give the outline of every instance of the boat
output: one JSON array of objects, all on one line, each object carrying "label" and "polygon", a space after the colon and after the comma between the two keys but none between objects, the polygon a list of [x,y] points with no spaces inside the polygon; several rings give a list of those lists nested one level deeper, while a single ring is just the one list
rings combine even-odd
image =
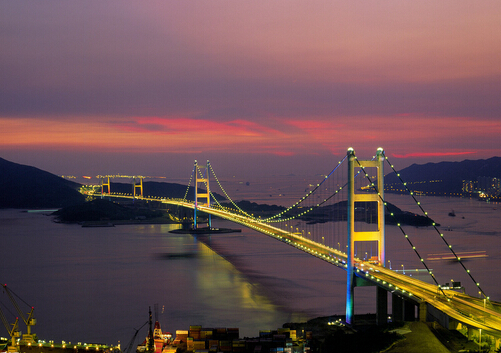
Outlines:
[{"label": "boat", "polygon": [[159,320],[155,322],[154,328],[152,331],[151,309],[150,311],[150,321],[149,319],[150,327],[148,333],[148,335],[143,342],[138,345],[136,349],[137,353],[149,352],[162,353],[165,347],[169,346],[172,342],[172,334],[169,332],[163,332],[160,325]]}]

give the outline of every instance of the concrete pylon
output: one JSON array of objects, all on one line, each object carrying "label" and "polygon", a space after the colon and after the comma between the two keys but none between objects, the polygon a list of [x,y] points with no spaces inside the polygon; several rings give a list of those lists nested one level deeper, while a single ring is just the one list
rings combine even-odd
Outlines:
[{"label": "concrete pylon", "polygon": [[[107,187],[107,194],[109,194],[111,193],[110,182],[110,177],[109,176],[101,178],[101,196],[103,197],[104,193],[105,195],[104,188],[106,185]],[[106,177],[107,181],[105,183],[105,179]]]},{"label": "concrete pylon", "polygon": [[143,177],[138,177],[139,179],[139,183],[136,182],[136,177],[134,177],[133,182],[133,196],[135,199],[136,195],[136,189],[139,189],[139,195],[137,196],[143,197]]},{"label": "concrete pylon", "polygon": [[[382,148],[378,148],[375,160],[358,160],[352,147],[347,150],[348,164],[348,194],[347,211],[348,227],[347,231],[348,237],[347,242],[348,246],[347,277],[346,312],[346,321],[349,325],[353,324],[354,308],[354,289],[356,284],[354,271],[355,265],[354,247],[355,241],[378,241],[378,262],[384,266],[385,264],[385,242],[384,219],[384,176],[383,172],[384,152]],[[378,206],[378,227],[377,231],[355,231],[355,202],[377,202]],[[377,189],[372,193],[356,194],[354,184],[355,172],[355,168],[368,168],[370,167],[377,168],[377,185],[372,189]]]},{"label": "concrete pylon", "polygon": [[[199,166],[196,160],[195,161],[194,171],[195,175],[195,197],[194,220],[194,228],[197,228],[197,211],[199,199],[203,200],[206,207],[210,207],[210,186],[209,181],[210,183],[209,173],[210,163],[207,159],[207,166]],[[202,193],[198,193],[198,187],[199,183],[203,183],[206,187],[206,192]],[[209,214],[208,222],[208,226],[211,227],[211,218]],[[200,169],[205,169],[205,173],[200,171]]]}]

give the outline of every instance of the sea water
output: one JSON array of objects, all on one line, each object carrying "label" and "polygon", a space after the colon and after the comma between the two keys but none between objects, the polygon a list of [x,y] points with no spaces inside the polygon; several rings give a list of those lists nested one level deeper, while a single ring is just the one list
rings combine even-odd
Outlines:
[{"label": "sea water", "polygon": [[[245,228],[239,233],[198,236],[168,233],[178,225],[125,225],[103,228],[83,228],[78,225],[55,224],[51,216],[41,213],[29,213],[18,210],[1,210],[0,215],[0,246],[2,250],[0,280],[21,298],[18,302],[25,313],[34,305],[37,324],[32,330],[42,339],[58,341],[116,344],[121,341],[123,347],[147,320],[149,306],[161,323],[164,331],[187,330],[191,324],[206,327],[239,327],[241,337],[257,336],[260,330],[276,329],[286,322],[297,322],[316,317],[344,313],[346,273],[338,268],[266,236]],[[501,233],[500,228],[501,206],[467,199],[432,197],[422,197],[420,201],[457,251],[485,251],[486,257],[471,259],[464,262],[492,300],[501,301],[501,288],[498,284],[497,274],[501,261]],[[388,265],[426,281],[432,280],[415,269],[422,269],[419,258],[396,226],[386,226]],[[448,251],[434,228],[410,228],[406,231],[422,258]],[[461,281],[469,295],[478,295],[475,286],[458,264],[451,261],[429,260],[428,264],[440,282]],[[283,186],[276,191],[271,181],[267,193],[248,192],[255,184],[235,183],[234,193],[240,187],[251,201],[287,204],[295,195]],[[375,312],[374,289],[357,288],[355,292],[355,313]],[[0,298],[2,309],[11,323],[17,315],[4,292]],[[392,195],[393,202],[403,209],[413,211],[414,202],[407,197]],[[225,221],[216,221],[215,226],[234,228],[238,226]],[[137,337],[142,340],[147,331],[144,327]],[[447,215],[453,209],[457,217]],[[26,332],[25,326],[21,323],[21,331]]]}]

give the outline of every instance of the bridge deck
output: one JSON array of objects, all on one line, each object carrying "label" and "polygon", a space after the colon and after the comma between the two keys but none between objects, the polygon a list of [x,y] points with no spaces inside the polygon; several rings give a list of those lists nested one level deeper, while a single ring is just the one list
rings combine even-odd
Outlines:
[{"label": "bridge deck", "polygon": [[[391,292],[395,292],[417,303],[426,302],[461,323],[480,329],[497,337],[501,337],[501,304],[477,298],[451,290],[444,290],[445,297],[437,286],[394,271],[373,263],[356,259],[356,276],[360,277]],[[306,238],[300,234],[289,232],[259,221],[255,219],[228,211],[199,205],[197,209],[202,212],[234,222],[274,238],[343,269],[346,269],[347,254]],[[143,200],[152,201],[159,201],[163,203],[194,209],[194,203],[180,200],[161,198],[150,198],[144,197]],[[134,198],[121,195],[106,195],[111,197]]]}]

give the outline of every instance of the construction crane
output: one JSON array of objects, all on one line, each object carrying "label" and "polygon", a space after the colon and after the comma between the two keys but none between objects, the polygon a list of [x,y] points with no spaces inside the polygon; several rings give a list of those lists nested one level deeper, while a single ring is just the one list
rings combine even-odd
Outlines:
[{"label": "construction crane", "polygon": [[9,324],[3,312],[0,307],[0,318],[2,321],[9,334],[10,338],[10,344],[7,351],[9,353],[17,353],[18,351],[16,344],[16,339],[20,336],[20,332],[18,330],[18,318],[16,318],[16,320],[14,324],[10,325]]},{"label": "construction crane", "polygon": [[136,331],[134,335],[126,347],[125,346],[124,353],[131,353],[132,348],[134,345],[134,343],[138,334],[141,329],[149,323],[149,321],[147,321],[138,329],[136,329]]},{"label": "construction crane", "polygon": [[[23,335],[22,340],[26,343],[36,343],[36,335],[31,333],[31,327],[36,324],[36,319],[33,317],[34,307],[31,307],[31,311],[28,313],[26,318],[25,315],[21,310],[19,306],[14,298],[13,294],[15,295],[7,286],[6,284],[3,284],[4,289],[8,295],[12,303],[20,316],[26,325],[27,329],[27,333]],[[31,306],[25,302],[20,297],[16,295],[19,299],[23,301],[26,305]]]}]

